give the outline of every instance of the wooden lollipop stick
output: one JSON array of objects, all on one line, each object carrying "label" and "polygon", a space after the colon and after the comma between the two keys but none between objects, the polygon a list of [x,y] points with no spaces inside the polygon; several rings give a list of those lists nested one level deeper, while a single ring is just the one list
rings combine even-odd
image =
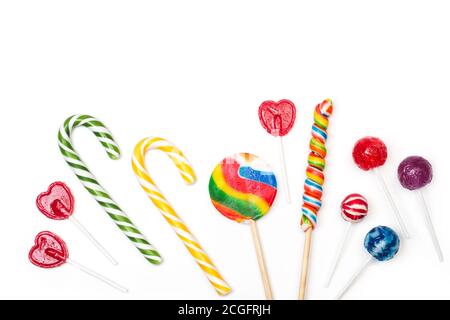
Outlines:
[{"label": "wooden lollipop stick", "polygon": [[392,208],[397,221],[403,234],[405,238],[409,239],[411,237],[410,236],[403,219],[395,202],[391,194],[381,173],[378,168],[374,168],[373,170],[375,173]]},{"label": "wooden lollipop stick", "polygon": [[65,260],[67,263],[88,274],[109,285],[119,291],[123,293],[127,293],[128,289],[117,283],[101,275],[96,272],[89,269],[85,267],[70,259]]},{"label": "wooden lollipop stick", "polygon": [[303,257],[302,262],[302,270],[301,274],[300,283],[299,300],[304,300],[305,298],[308,277],[309,265],[310,254],[312,241],[312,232],[313,230],[314,229],[310,228],[306,231],[305,236],[305,241]]},{"label": "wooden lollipop stick", "polygon": [[424,213],[425,218],[427,227],[430,234],[431,235],[433,244],[435,248],[435,250],[438,256],[439,261],[442,262],[444,260],[442,251],[432,222],[431,217],[430,211],[428,207],[423,194],[421,190],[417,190],[420,197],[425,210]]},{"label": "wooden lollipop stick", "polygon": [[267,301],[268,300],[273,300],[272,290],[271,287],[267,270],[265,263],[264,257],[261,244],[257,227],[256,223],[254,220],[250,220],[252,235],[259,266],[263,283],[265,293]]},{"label": "wooden lollipop stick", "polygon": [[341,290],[336,297],[336,300],[340,300],[343,296],[348,290],[356,280],[363,272],[367,267],[370,263],[374,261],[374,258],[371,256],[368,260],[363,263],[360,267],[348,281],[347,283]]},{"label": "wooden lollipop stick", "polygon": [[342,255],[343,250],[347,241],[349,237],[352,225],[352,223],[347,223],[347,226],[344,235],[341,240],[341,241],[338,246],[335,256],[328,275],[326,280],[325,287],[328,288],[330,284],[337,267],[338,264]]},{"label": "wooden lollipop stick", "polygon": [[281,135],[279,138],[279,143],[280,149],[279,149],[281,165],[283,178],[284,187],[288,203],[289,205],[291,202],[290,190],[289,186],[287,174],[286,164],[284,150],[283,141]]},{"label": "wooden lollipop stick", "polygon": [[72,216],[69,216],[69,220],[81,231],[96,248],[114,265],[117,265],[118,263],[111,255],[94,237],[77,219]]}]

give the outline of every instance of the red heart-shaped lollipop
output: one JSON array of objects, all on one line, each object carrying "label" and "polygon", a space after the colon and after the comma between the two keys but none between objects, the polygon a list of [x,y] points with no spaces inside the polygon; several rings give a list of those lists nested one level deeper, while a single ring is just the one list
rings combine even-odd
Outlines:
[{"label": "red heart-shaped lollipop", "polygon": [[261,104],[259,108],[259,118],[262,125],[266,131],[270,134],[274,136],[285,136],[292,128],[294,124],[296,116],[296,107],[290,100],[284,99],[277,102],[271,101],[266,101]]},{"label": "red heart-shaped lollipop", "polygon": [[74,199],[72,194],[70,190],[64,183],[60,182],[53,182],[49,187],[47,191],[42,193],[37,197],[36,204],[38,209],[46,216],[51,219],[58,220],[63,220],[68,218],[73,213],[74,207]]},{"label": "red heart-shaped lollipop", "polygon": [[39,267],[44,268],[54,268],[59,266],[65,263],[69,255],[67,247],[64,241],[59,237],[51,232],[47,231],[43,231],[38,234],[35,239],[35,245],[31,249],[29,253],[29,258],[30,262]]}]

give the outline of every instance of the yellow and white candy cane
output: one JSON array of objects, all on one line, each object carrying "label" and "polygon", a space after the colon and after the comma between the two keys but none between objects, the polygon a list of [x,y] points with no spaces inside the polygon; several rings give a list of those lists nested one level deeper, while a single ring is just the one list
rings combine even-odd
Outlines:
[{"label": "yellow and white candy cane", "polygon": [[165,139],[154,137],[150,137],[142,140],[135,146],[132,162],[133,169],[142,187],[150,199],[159,210],[166,220],[174,230],[205,274],[219,295],[227,295],[232,290],[222,277],[206,253],[202,248],[194,236],[189,230],[185,224],[172,207],[151,178],[145,166],[145,156],[148,151],[153,150],[159,150],[168,155],[178,169],[183,179],[189,184],[193,184],[196,180],[194,171],[181,151],[171,143]]}]

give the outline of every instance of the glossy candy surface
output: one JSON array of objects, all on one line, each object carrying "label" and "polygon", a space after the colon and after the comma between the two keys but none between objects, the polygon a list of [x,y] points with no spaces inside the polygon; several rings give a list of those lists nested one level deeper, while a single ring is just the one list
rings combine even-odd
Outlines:
[{"label": "glossy candy surface", "polygon": [[353,151],[353,157],[354,161],[360,169],[367,171],[384,165],[387,159],[388,154],[386,145],[379,138],[371,137],[364,137],[356,142]]},{"label": "glossy candy surface", "polygon": [[43,231],[38,234],[35,239],[35,244],[31,249],[29,253],[29,259],[31,263],[39,267],[44,268],[54,268],[59,266],[65,263],[69,256],[68,250],[66,245],[64,241],[54,233],[47,231]]},{"label": "glossy candy surface", "polygon": [[333,104],[330,99],[326,99],[317,105],[314,110],[314,123],[311,130],[310,151],[308,158],[308,165],[306,171],[306,176],[304,188],[301,223],[302,230],[306,232],[317,225],[318,213],[322,205],[322,201],[323,187],[325,179],[324,171],[326,164],[325,160],[327,153],[326,143],[328,136],[329,117],[333,114]]},{"label": "glossy candy surface", "polygon": [[365,218],[368,212],[368,202],[366,198],[359,194],[354,193],[347,196],[343,201],[341,205],[341,214],[344,219],[349,222],[354,223],[360,222],[364,218]]},{"label": "glossy candy surface", "polygon": [[296,116],[296,107],[290,100],[284,99],[277,102],[273,101],[266,101],[261,104],[258,112],[260,121],[265,130],[270,134],[274,136],[285,136],[292,128],[294,124]]},{"label": "glossy candy surface", "polygon": [[395,231],[388,227],[384,226],[379,226],[372,229],[366,236],[364,242],[364,246],[369,253],[378,261],[386,261],[391,259],[399,252],[400,241],[399,237]]},{"label": "glossy candy surface", "polygon": [[427,160],[422,157],[418,156],[410,156],[403,160],[400,164],[398,168],[398,178],[402,186],[407,189],[412,190],[416,190],[421,188],[427,185],[432,181],[433,177],[433,172],[431,164]]},{"label": "glossy candy surface", "polygon": [[221,214],[230,219],[238,222],[242,222],[248,220],[257,220],[264,216],[269,210],[276,197],[277,191],[277,181],[274,173],[270,170],[269,166],[258,157],[252,154],[246,153],[240,153],[233,156],[225,158],[215,168],[210,179],[209,186],[210,197],[214,206]]},{"label": "glossy candy surface", "polygon": [[73,213],[74,207],[74,199],[72,194],[69,188],[64,183],[60,182],[53,182],[49,187],[47,191],[42,193],[37,197],[36,201],[36,205],[40,212],[44,214],[47,217],[54,220],[63,220],[68,218]]}]

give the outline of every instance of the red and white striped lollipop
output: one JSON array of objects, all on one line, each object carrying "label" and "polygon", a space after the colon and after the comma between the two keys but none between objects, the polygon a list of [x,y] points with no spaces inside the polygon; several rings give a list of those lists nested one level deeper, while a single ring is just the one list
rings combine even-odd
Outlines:
[{"label": "red and white striped lollipop", "polygon": [[326,288],[330,284],[339,262],[345,245],[348,239],[350,234],[351,228],[355,223],[361,222],[363,218],[365,218],[368,212],[368,202],[366,198],[360,194],[353,193],[345,197],[341,205],[341,215],[346,222],[347,220],[348,224],[346,230],[342,239],[338,247],[332,264],[326,280]]},{"label": "red and white striped lollipop", "polygon": [[351,223],[358,223],[367,215],[368,211],[368,202],[366,198],[359,194],[355,193],[347,196],[343,201],[341,205],[341,214],[343,219]]}]

